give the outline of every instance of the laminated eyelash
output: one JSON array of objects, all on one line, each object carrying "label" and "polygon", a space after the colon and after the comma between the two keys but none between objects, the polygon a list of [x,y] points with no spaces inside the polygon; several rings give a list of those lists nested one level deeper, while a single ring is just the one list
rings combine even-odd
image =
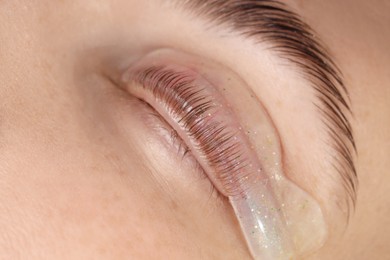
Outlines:
[{"label": "laminated eyelash", "polygon": [[[276,138],[267,126],[271,124],[265,114],[260,111],[262,136],[257,136],[260,143],[253,140],[249,130],[253,129],[250,125],[240,123],[243,118],[243,110],[239,110],[236,103],[229,104],[237,93],[233,87],[237,82],[227,82],[218,78],[213,81],[208,80],[210,74],[205,74],[183,66],[178,62],[169,63],[171,56],[165,57],[162,52],[145,58],[122,75],[122,85],[128,92],[149,104],[171,127],[176,139],[180,137],[181,143],[190,149],[191,153],[220,194],[228,198],[236,216],[252,254],[257,259],[291,259],[296,250],[302,252],[320,246],[326,235],[326,228],[321,210],[317,202],[284,177],[277,161],[273,156],[279,153],[276,143]],[[255,106],[251,99],[244,99],[242,109]],[[233,89],[222,88],[221,84],[231,85]],[[308,242],[305,234],[310,234],[312,240]],[[242,125],[249,129],[244,131]],[[261,154],[257,151],[261,146]],[[293,239],[289,236],[293,234]]]},{"label": "laminated eyelash", "polygon": [[186,133],[193,143],[195,148],[206,162],[211,169],[215,172],[217,177],[223,185],[228,194],[242,193],[242,190],[238,191],[236,183],[243,178],[249,178],[243,169],[251,167],[241,148],[241,145],[236,136],[238,129],[234,129],[226,123],[215,119],[223,108],[215,101],[211,95],[206,93],[205,89],[197,85],[192,76],[160,66],[156,66],[138,72],[134,74],[133,81],[141,85],[145,90],[150,91],[158,102],[164,106],[169,115]]}]

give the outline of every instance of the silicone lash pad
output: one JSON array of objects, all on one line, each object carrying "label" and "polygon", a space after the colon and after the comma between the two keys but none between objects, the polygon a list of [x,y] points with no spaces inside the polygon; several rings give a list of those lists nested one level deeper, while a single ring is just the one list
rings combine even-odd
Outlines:
[{"label": "silicone lash pad", "polygon": [[[202,65],[186,55],[164,50],[148,54],[129,69],[122,78],[123,85],[130,93],[144,100],[154,107],[177,132],[190,149],[213,183],[221,193],[229,198],[251,253],[255,259],[291,259],[320,247],[324,242],[326,235],[326,227],[320,207],[314,199],[284,176],[278,160],[263,160],[272,154],[280,155],[280,147],[271,143],[277,143],[269,133],[257,133],[267,135],[267,138],[259,138],[267,144],[261,145],[264,149],[258,149],[252,143],[253,137],[248,136],[248,131],[243,127],[237,112],[228,104],[224,95],[225,86],[213,85],[203,77],[203,72],[197,72],[192,68]],[[272,124],[264,113],[261,124]],[[186,63],[191,64],[191,68],[186,67]],[[268,131],[268,125],[264,131]],[[203,68],[207,72],[211,72]]]}]

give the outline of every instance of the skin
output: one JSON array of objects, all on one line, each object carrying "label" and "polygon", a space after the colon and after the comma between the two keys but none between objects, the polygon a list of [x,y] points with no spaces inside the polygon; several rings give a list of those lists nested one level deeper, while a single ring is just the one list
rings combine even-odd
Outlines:
[{"label": "skin", "polygon": [[[190,158],[178,159],[151,129],[146,129],[142,121],[144,110],[135,99],[117,88],[107,79],[106,73],[110,68],[124,64],[147,45],[185,46],[189,50],[207,57],[244,66],[255,65],[259,58],[250,43],[242,43],[240,56],[227,50],[241,41],[226,39],[226,46],[222,47],[208,38],[198,37],[198,48],[184,37],[174,36],[178,31],[171,24],[178,24],[186,29],[190,24],[182,14],[170,15],[158,12],[168,8],[159,1],[118,1],[3,1],[0,5],[0,81],[3,85],[0,89],[0,258],[58,259],[65,258],[96,259],[100,258],[121,259],[245,259],[250,257],[228,202],[213,191],[209,180],[194,170],[194,163]],[[352,1],[301,1],[292,3],[292,8],[304,18],[323,39],[343,72],[350,95],[354,117],[353,123],[358,153],[356,164],[360,182],[356,208],[342,237],[332,238],[324,248],[312,255],[310,259],[383,259],[389,256],[390,225],[388,216],[390,212],[390,175],[386,174],[390,166],[390,105],[389,75],[390,59],[389,5],[383,2]],[[244,76],[248,82],[257,82],[259,75],[250,71]],[[220,50],[211,57],[212,49]]]}]

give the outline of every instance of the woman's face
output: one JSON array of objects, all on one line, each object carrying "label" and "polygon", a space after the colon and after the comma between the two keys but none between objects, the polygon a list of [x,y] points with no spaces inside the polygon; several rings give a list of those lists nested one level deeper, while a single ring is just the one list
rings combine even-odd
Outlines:
[{"label": "woman's face", "polygon": [[[317,248],[327,236],[325,245],[307,258],[312,259],[383,259],[390,254],[387,245],[390,238],[389,199],[390,108],[389,73],[390,59],[389,4],[360,1],[286,1],[286,8],[292,10],[315,31],[315,36],[289,14],[265,8],[256,1],[101,0],[97,1],[4,1],[0,4],[0,222],[0,258],[152,259],[250,259],[250,253],[244,237],[252,231],[239,226],[244,222],[232,205],[248,205],[241,195],[247,194],[256,181],[243,182],[230,176],[243,172],[242,178],[266,179],[262,202],[254,201],[257,208],[274,203],[282,208],[268,214],[288,224],[275,236],[291,241],[297,249],[304,242],[318,239]],[[191,106],[184,107],[194,95],[166,91],[183,74],[191,79],[189,89],[199,87],[200,98]],[[206,131],[202,124],[221,124],[235,150],[219,136]],[[207,97],[216,108],[202,107],[199,121],[190,121],[188,114]],[[282,224],[269,224],[263,211],[258,214],[268,229]],[[238,171],[237,157],[247,164]],[[259,164],[259,174],[247,170]],[[162,76],[168,72],[172,74],[171,82]],[[333,71],[332,59],[341,71]],[[223,168],[230,177],[221,178]],[[187,114],[174,117],[186,108]],[[269,252],[275,249],[263,248],[260,252]],[[328,52],[314,47],[325,46]],[[341,74],[343,82],[337,80]]]}]

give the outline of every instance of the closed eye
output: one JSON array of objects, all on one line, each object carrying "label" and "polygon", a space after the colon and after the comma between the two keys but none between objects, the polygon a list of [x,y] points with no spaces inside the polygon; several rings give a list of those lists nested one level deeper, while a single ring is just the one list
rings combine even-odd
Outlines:
[{"label": "closed eye", "polygon": [[[314,249],[322,244],[326,235],[326,227],[319,204],[306,193],[283,176],[280,160],[281,156],[279,140],[270,120],[258,101],[250,91],[245,89],[245,84],[231,72],[225,71],[212,61],[204,62],[201,58],[167,49],[158,49],[148,54],[129,68],[116,83],[130,94],[148,103],[164,120],[182,140],[220,194],[228,198],[252,253],[255,257],[276,258],[288,258]],[[254,120],[251,125],[246,122],[247,113],[251,113]],[[309,232],[312,239],[310,243],[304,243]],[[244,99],[245,109],[240,108]],[[232,74],[228,77],[221,77],[225,74]],[[296,204],[303,206],[297,209]],[[303,233],[302,225],[306,226]]]}]

